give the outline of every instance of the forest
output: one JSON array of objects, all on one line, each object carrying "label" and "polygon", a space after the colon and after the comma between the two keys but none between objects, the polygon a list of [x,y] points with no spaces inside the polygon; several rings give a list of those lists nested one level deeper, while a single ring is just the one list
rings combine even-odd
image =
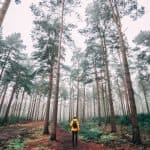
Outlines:
[{"label": "forest", "polygon": [[[86,1],[82,0],[44,0],[32,1],[30,5],[30,11],[33,17],[31,33],[28,33],[32,39],[32,43],[33,49],[30,50],[25,43],[21,33],[17,32],[6,35],[3,29],[5,26],[5,20],[12,4],[17,5],[18,8],[23,5],[25,0],[1,0],[0,3],[0,150],[68,150],[76,149],[77,150],[150,150],[150,30],[139,29],[138,34],[132,40],[132,45],[128,40],[124,27],[124,19],[128,17],[133,22],[143,17],[146,13],[145,8],[140,2],[146,0],[90,0]],[[72,141],[74,130],[73,132],[71,123],[73,118],[77,118],[79,122],[77,134],[78,143],[75,147]],[[12,28],[17,24],[15,20],[12,24]]]}]

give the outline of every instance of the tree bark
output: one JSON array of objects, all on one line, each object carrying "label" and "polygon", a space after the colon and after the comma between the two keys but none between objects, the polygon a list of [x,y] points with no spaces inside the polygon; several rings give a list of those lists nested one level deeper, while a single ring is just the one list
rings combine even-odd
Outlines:
[{"label": "tree bark", "polygon": [[[93,84],[92,93],[93,94],[93,105],[94,105],[94,117],[96,117],[96,106],[95,106],[96,105],[96,102],[95,102],[95,89]],[[86,105],[84,104],[84,105]],[[84,107],[85,107],[85,106]]]},{"label": "tree bark", "polygon": [[119,95],[121,104],[122,114],[124,116],[126,114],[125,111],[123,99],[122,92],[121,93],[119,82],[117,78],[117,83]]},{"label": "tree bark", "polygon": [[77,99],[76,112],[76,117],[79,118],[79,78],[78,76],[77,85]]},{"label": "tree bark", "polygon": [[117,128],[116,130],[115,115],[113,103],[112,95],[110,82],[110,78],[108,64],[108,59],[107,50],[105,38],[105,33],[103,33],[103,41],[102,42],[104,50],[105,61],[106,73],[107,82],[108,92],[108,98],[110,106],[111,116],[111,130],[112,132],[116,132]]},{"label": "tree bark", "polygon": [[25,91],[23,91],[21,100],[20,107],[19,105],[18,117],[17,116],[18,120],[19,120],[21,113],[23,101],[24,99]]},{"label": "tree bark", "polygon": [[57,70],[56,78],[56,82],[55,97],[53,111],[53,118],[51,128],[51,133],[50,140],[56,140],[56,133],[57,121],[58,105],[59,89],[60,73],[60,62],[61,58],[62,44],[62,36],[63,32],[64,20],[64,0],[62,0],[61,3],[62,7],[61,16],[61,24],[59,36],[58,55]]},{"label": "tree bark", "polygon": [[17,88],[17,83],[15,83],[15,85],[13,87],[11,95],[9,101],[8,106],[7,106],[5,115],[3,119],[2,124],[8,123],[8,117],[10,109],[14,95]]},{"label": "tree bark", "polygon": [[83,99],[83,112],[82,121],[85,122],[85,107],[86,95],[86,86],[84,84],[84,88]]},{"label": "tree bark", "polygon": [[95,78],[96,84],[97,95],[98,107],[98,116],[99,120],[98,124],[100,127],[101,123],[101,109],[100,96],[99,86],[98,79],[97,71],[96,66],[96,62],[93,63],[94,67]]},{"label": "tree bark", "polygon": [[148,101],[146,95],[146,91],[145,91],[143,83],[141,84],[142,86],[144,97],[147,110],[147,113],[150,113],[150,110],[148,105]]},{"label": "tree bark", "polygon": [[1,27],[5,16],[11,1],[12,0],[5,0],[3,3],[2,8],[0,10],[0,27]]},{"label": "tree bark", "polygon": [[45,118],[44,127],[43,134],[47,134],[48,136],[49,132],[48,128],[49,124],[49,120],[50,106],[52,92],[53,82],[53,63],[51,63],[50,70],[49,81],[49,85],[48,96],[46,108],[46,114]]},{"label": "tree bark", "polygon": [[72,96],[71,98],[72,94],[72,90],[71,79],[70,77],[70,94],[69,107],[69,122],[70,122],[72,118],[71,119],[72,109]]},{"label": "tree bark", "polygon": [[5,98],[8,87],[8,86],[7,84],[4,88],[4,92],[1,100],[0,109],[0,114],[4,103]]},{"label": "tree bark", "polygon": [[120,43],[121,47],[122,60],[123,62],[125,76],[125,80],[127,85],[127,89],[130,103],[131,111],[131,115],[132,131],[132,142],[135,144],[141,144],[141,140],[139,126],[138,124],[137,113],[135,101],[133,89],[130,75],[128,63],[126,53],[126,48],[125,43],[123,37],[122,29],[121,25],[120,16],[118,9],[116,0],[115,1],[115,3],[114,8],[111,0],[109,0],[113,15],[114,23],[115,21],[118,30]]}]

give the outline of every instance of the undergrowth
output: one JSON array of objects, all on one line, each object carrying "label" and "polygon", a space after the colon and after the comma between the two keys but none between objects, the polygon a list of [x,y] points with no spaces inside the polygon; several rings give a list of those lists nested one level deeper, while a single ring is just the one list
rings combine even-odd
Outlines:
[{"label": "undergrowth", "polygon": [[[28,120],[24,117],[21,117],[19,118],[15,116],[10,116],[9,115],[7,124],[15,124],[19,122],[23,122],[22,123],[27,121]],[[0,126],[2,126],[3,118],[1,116],[0,119]],[[6,122],[3,123],[4,125],[5,123]]]},{"label": "undergrowth", "polygon": [[[126,143],[128,142],[127,139],[124,138],[114,133],[105,133],[102,128],[102,126],[100,128],[98,125],[100,119],[102,125],[107,121],[107,123],[110,123],[110,117],[107,118],[100,118],[102,119],[97,118],[93,118],[83,123],[80,123],[80,130],[79,135],[80,139],[81,139],[88,142],[88,141],[92,141],[105,144],[110,144],[114,142],[121,143]],[[144,134],[150,135],[150,115],[148,114],[138,114],[138,121],[140,128],[141,132]],[[128,116],[116,116],[116,124],[122,126],[123,126],[124,130],[125,128],[129,134],[132,133],[131,125],[130,120]],[[64,122],[60,123],[61,128],[62,127],[69,132],[70,132],[70,129],[69,122]]]},{"label": "undergrowth", "polygon": [[11,140],[8,145],[8,150],[22,150],[24,145],[24,139],[21,137],[14,140]]}]

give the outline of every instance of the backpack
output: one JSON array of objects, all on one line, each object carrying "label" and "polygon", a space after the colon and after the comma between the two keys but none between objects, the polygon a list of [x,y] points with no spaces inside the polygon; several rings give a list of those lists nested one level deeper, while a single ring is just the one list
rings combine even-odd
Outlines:
[{"label": "backpack", "polygon": [[73,125],[72,123],[73,128],[77,128],[77,121],[73,120]]}]

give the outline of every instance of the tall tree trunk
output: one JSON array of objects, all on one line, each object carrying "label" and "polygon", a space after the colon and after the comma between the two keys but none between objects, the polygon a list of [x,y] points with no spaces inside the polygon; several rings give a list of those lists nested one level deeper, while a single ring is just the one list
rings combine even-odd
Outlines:
[{"label": "tall tree trunk", "polygon": [[33,117],[36,122],[37,120],[36,121],[37,118],[37,114],[38,116],[39,109],[38,105],[41,98],[41,95],[38,95],[40,96],[36,99],[35,104],[35,105],[33,113]]},{"label": "tall tree trunk", "polygon": [[1,70],[0,77],[0,81],[2,79],[3,73],[5,69],[6,64],[9,58],[11,51],[11,49],[9,49],[9,50],[4,63]]},{"label": "tall tree trunk", "polygon": [[4,92],[1,100],[0,109],[0,114],[4,103],[5,98],[8,87],[8,86],[7,84],[4,88]]},{"label": "tall tree trunk", "polygon": [[78,76],[77,85],[77,99],[76,112],[76,116],[78,119],[79,115],[79,78]]},{"label": "tall tree trunk", "polygon": [[[96,102],[95,102],[95,89],[93,84],[92,93],[93,94],[94,117],[96,117],[96,108],[95,108],[96,106],[95,106],[96,105]],[[86,105],[84,104],[84,105]],[[84,107],[86,107],[84,106]]]},{"label": "tall tree trunk", "polygon": [[64,0],[61,0],[62,9],[61,14],[61,24],[59,36],[58,55],[57,69],[56,82],[55,97],[53,111],[53,118],[51,128],[51,135],[50,139],[53,141],[54,140],[56,140],[56,133],[57,121],[58,105],[59,89],[60,73],[60,63],[61,59],[62,43],[62,36],[63,32],[64,20]]},{"label": "tall tree trunk", "polygon": [[105,61],[106,73],[107,82],[108,92],[108,97],[110,106],[111,116],[111,130],[112,132],[116,132],[117,128],[116,130],[115,115],[113,103],[112,95],[110,82],[110,78],[108,64],[108,59],[107,50],[106,43],[105,39],[106,41],[105,37],[105,33],[103,33],[103,40],[102,38],[103,41],[102,42],[104,50]]},{"label": "tall tree trunk", "polygon": [[83,114],[82,121],[85,122],[85,107],[86,95],[86,86],[84,84],[84,89],[83,102]]},{"label": "tall tree trunk", "polygon": [[1,27],[5,16],[8,8],[10,4],[11,0],[5,0],[3,3],[2,8],[0,10],[0,27]]},{"label": "tall tree trunk", "polygon": [[0,101],[1,99],[1,98],[5,90],[6,85],[5,85],[1,87],[3,89],[0,89],[1,90],[0,93]]},{"label": "tall tree trunk", "polygon": [[133,89],[130,75],[128,63],[126,53],[126,48],[125,43],[123,37],[122,28],[121,24],[120,15],[118,9],[116,0],[115,1],[115,3],[114,8],[111,0],[109,0],[113,15],[114,23],[115,21],[118,30],[120,43],[121,47],[122,60],[123,62],[125,76],[125,80],[127,85],[127,89],[130,103],[131,111],[131,117],[132,129],[132,133],[133,137],[132,138],[132,142],[135,144],[141,144],[141,140],[139,126],[138,124],[137,113],[135,101]]},{"label": "tall tree trunk", "polygon": [[[51,61],[50,68],[49,83],[48,96],[46,108],[46,114],[45,118],[44,127],[43,134],[47,134],[48,136],[49,132],[48,128],[49,126],[49,117],[50,109],[51,97],[52,93],[53,81],[53,64]],[[51,58],[53,61],[52,57]]]},{"label": "tall tree trunk", "polygon": [[74,96],[75,96],[74,91],[74,87],[72,91],[73,96],[71,97],[73,97],[72,106],[72,119],[74,115],[74,110],[75,112],[74,108],[74,103],[75,103],[74,99],[75,101]]},{"label": "tall tree trunk", "polygon": [[70,77],[70,94],[69,107],[69,122],[70,122],[72,118],[71,119],[72,109],[72,96],[71,98],[72,94],[72,90],[71,79]]},{"label": "tall tree trunk", "polygon": [[[43,110],[41,116],[41,120],[44,120],[46,115],[45,114],[47,105],[47,103],[45,108],[45,103],[43,103],[42,110]],[[45,111],[44,112],[44,110],[45,110]]]},{"label": "tall tree trunk", "polygon": [[19,120],[21,113],[23,101],[24,99],[25,91],[23,91],[21,101],[18,112],[18,117],[17,115],[18,120]]},{"label": "tall tree trunk", "polygon": [[127,84],[126,84],[124,75],[123,70],[123,66],[121,62],[122,62],[121,59],[121,55],[119,49],[118,51],[119,57],[121,68],[121,74],[122,76],[121,77],[123,81],[124,93],[126,104],[127,108],[127,112],[130,117],[131,112],[129,102],[129,100],[127,88]]},{"label": "tall tree trunk", "polygon": [[147,111],[147,113],[150,113],[150,108],[149,110],[148,102],[145,89],[143,83],[141,84],[142,86],[143,92],[146,105]]},{"label": "tall tree trunk", "polygon": [[98,116],[99,120],[98,124],[100,127],[101,123],[101,109],[100,105],[101,107],[100,100],[100,96],[99,85],[97,71],[96,66],[96,62],[93,63],[94,67],[95,78],[96,84],[97,95],[98,107]]},{"label": "tall tree trunk", "polygon": [[33,103],[31,108],[30,117],[33,121],[34,117],[34,115],[36,103],[38,95],[37,94],[33,100]]},{"label": "tall tree trunk", "polygon": [[28,96],[27,94],[25,98],[24,97],[25,100],[23,110],[21,115],[22,117],[26,117],[27,120],[27,114],[26,109],[27,111],[26,107],[27,109],[28,100],[27,102]]},{"label": "tall tree trunk", "polygon": [[37,122],[39,119],[39,113],[41,101],[41,97],[42,97],[41,95],[37,104],[37,110],[36,108],[37,112],[35,118]]},{"label": "tall tree trunk", "polygon": [[8,106],[7,106],[5,115],[2,122],[4,125],[4,123],[8,123],[8,116],[12,102],[15,92],[17,88],[17,82],[13,87],[11,95],[9,101]]},{"label": "tall tree trunk", "polygon": [[62,99],[60,99],[60,112],[59,117],[61,123],[62,120],[62,102],[63,104]]},{"label": "tall tree trunk", "polygon": [[102,81],[101,85],[102,95],[102,99],[104,112],[104,116],[105,120],[107,116],[106,113],[106,108],[105,104],[104,91],[104,86]]},{"label": "tall tree trunk", "polygon": [[122,93],[120,87],[119,82],[117,77],[117,82],[118,90],[119,94],[118,92],[120,99],[121,104],[122,114],[124,116],[126,114],[125,111],[123,99]]},{"label": "tall tree trunk", "polygon": [[33,102],[33,95],[31,95],[29,106],[28,108],[27,119],[28,121],[30,118],[30,114]]}]

